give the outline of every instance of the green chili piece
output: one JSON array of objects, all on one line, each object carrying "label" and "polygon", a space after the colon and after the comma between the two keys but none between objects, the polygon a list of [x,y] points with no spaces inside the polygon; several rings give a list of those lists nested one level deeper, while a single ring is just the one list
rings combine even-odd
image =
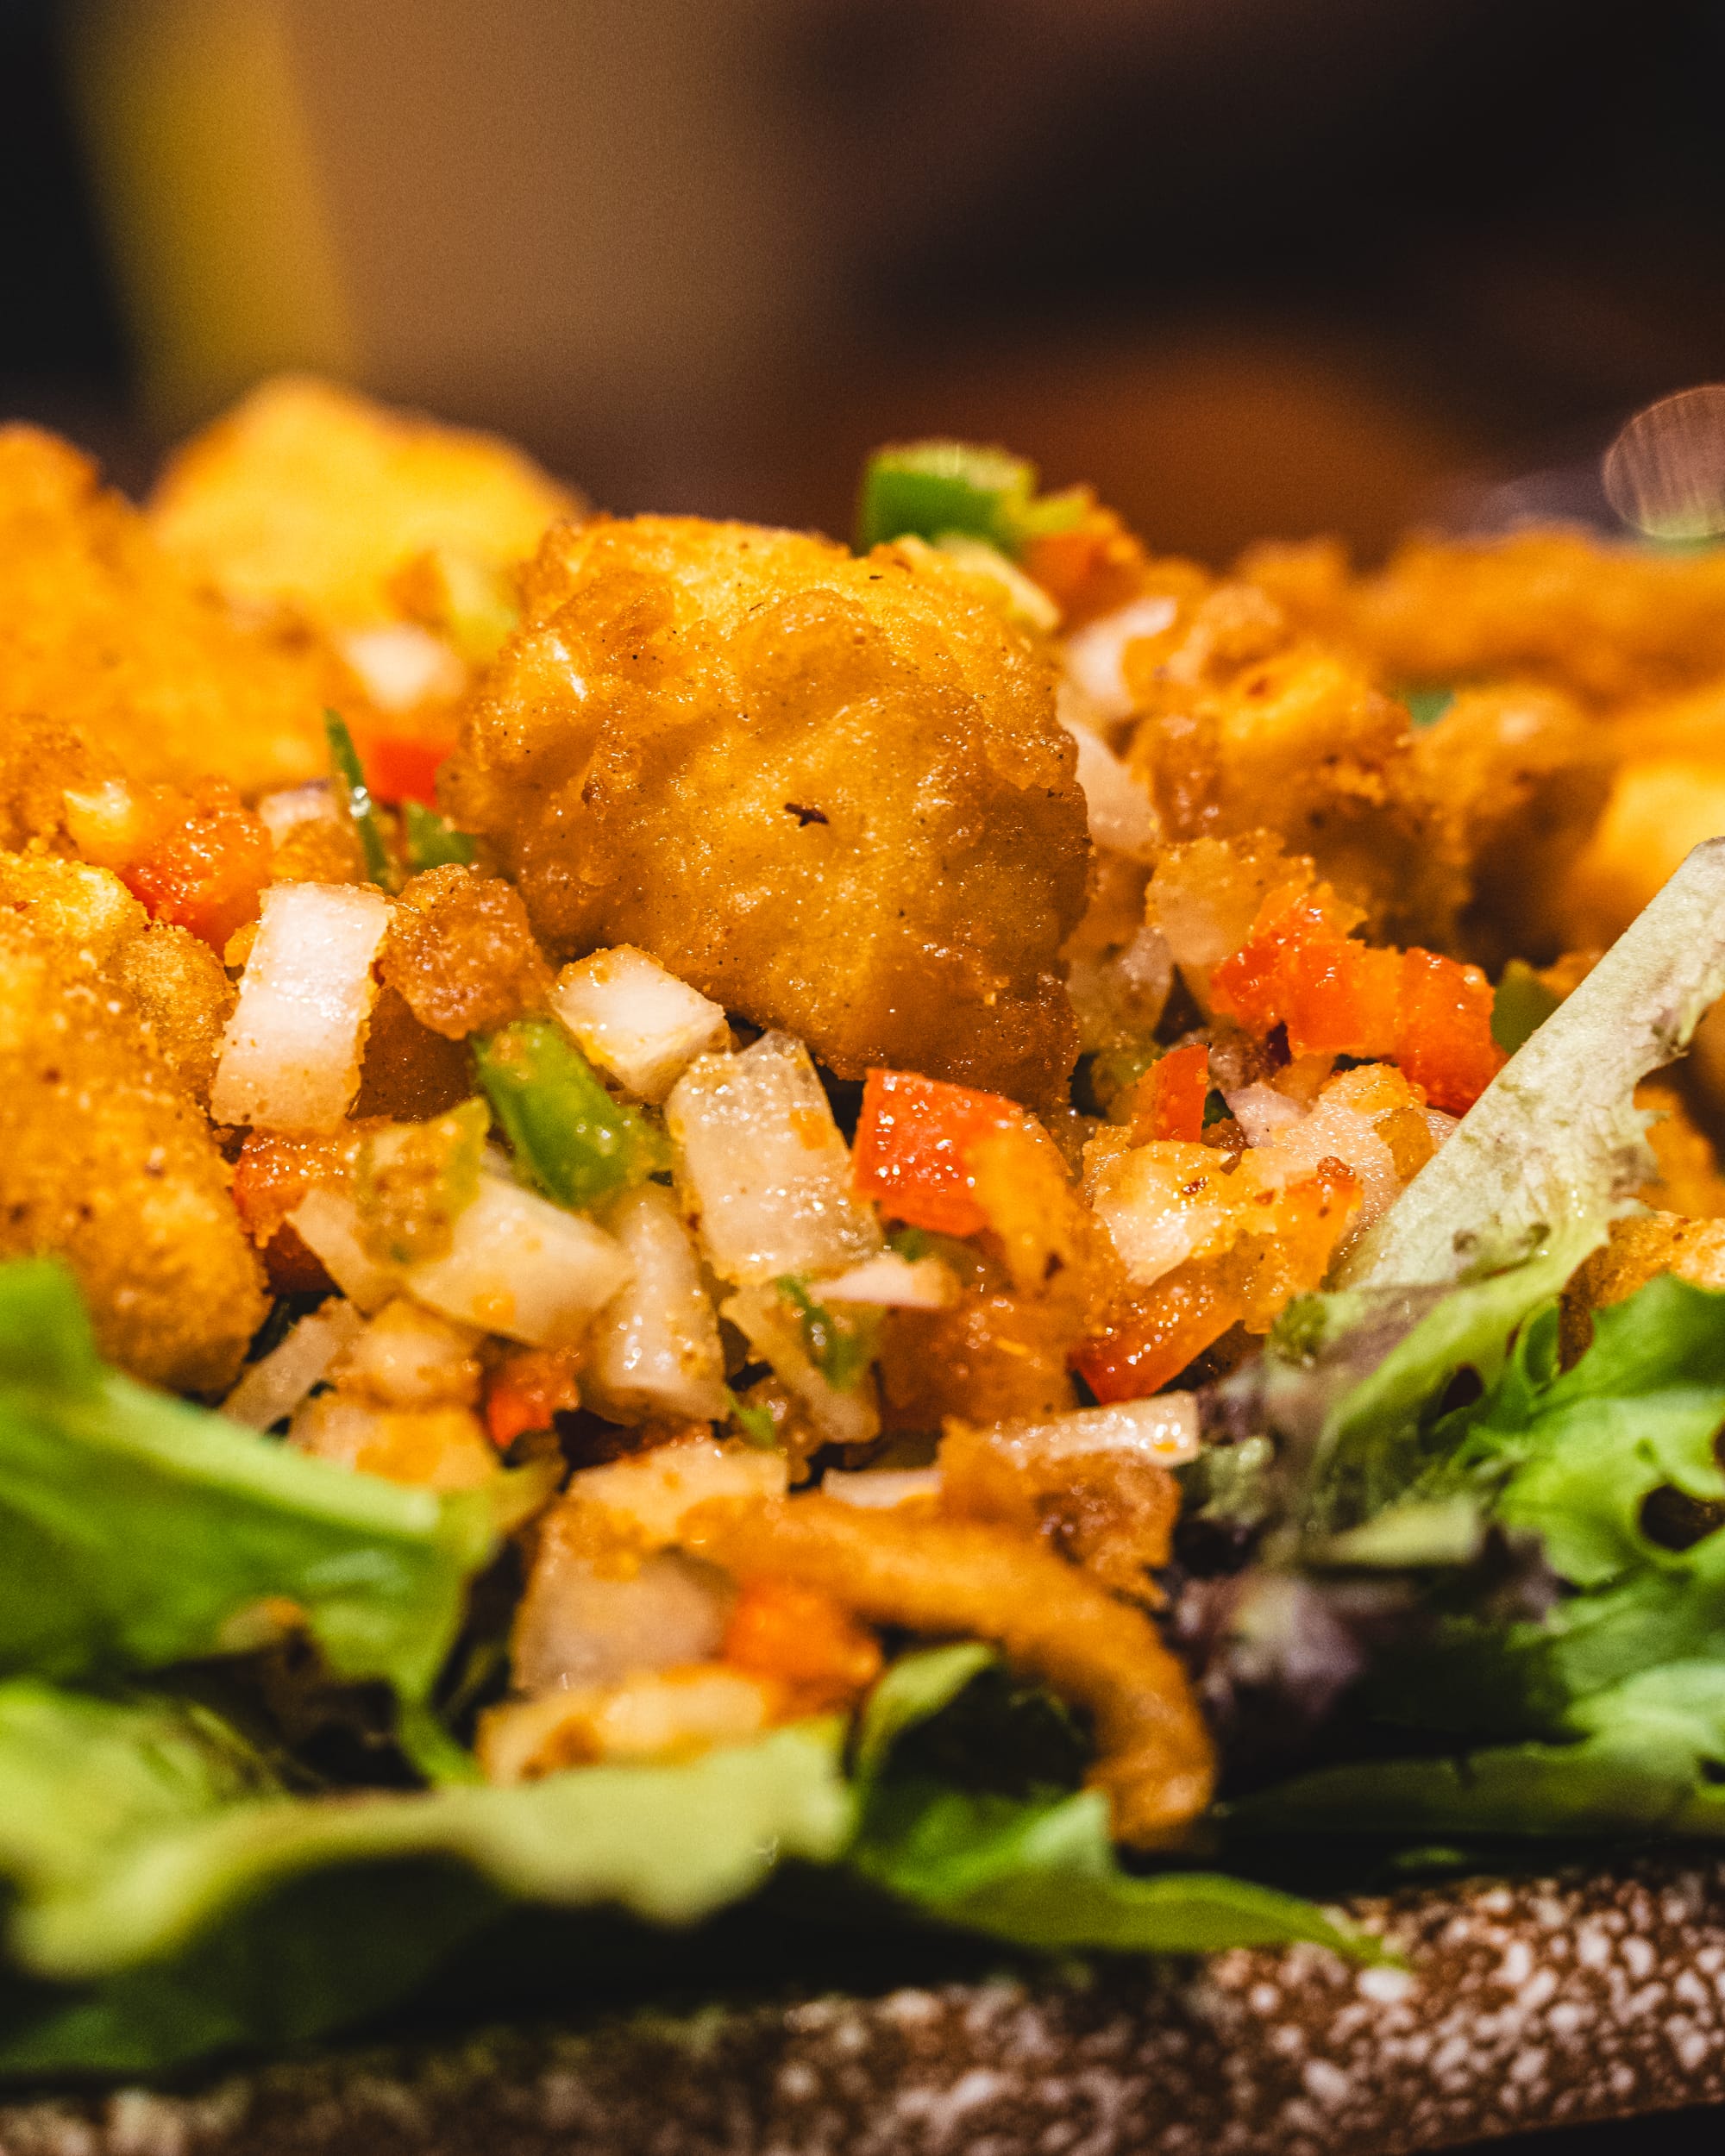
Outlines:
[{"label": "green chili piece", "polygon": [[574,1210],[585,1211],[643,1181],[667,1163],[663,1140],[639,1111],[609,1096],[585,1057],[553,1019],[527,1017],[503,1027],[478,1044],[474,1058],[481,1086],[519,1161],[547,1196]]},{"label": "green chili piece", "polygon": [[879,1326],[876,1313],[859,1313],[842,1319],[811,1294],[805,1282],[797,1275],[786,1274],[774,1282],[778,1291],[799,1313],[804,1349],[812,1365],[835,1391],[852,1390],[875,1357]]},{"label": "green chili piece", "polygon": [[1494,1042],[1507,1054],[1515,1054],[1561,1004],[1563,999],[1544,982],[1534,968],[1517,958],[1508,962],[1495,992],[1490,1028]]},{"label": "green chili piece", "polygon": [[727,1386],[724,1391],[733,1417],[746,1441],[759,1450],[778,1450],[778,1440],[771,1411],[764,1406],[750,1406],[742,1401]]},{"label": "green chili piece", "polygon": [[348,727],[335,710],[325,708],[324,724],[336,791],[360,843],[369,879],[386,890],[395,889],[398,879],[386,843],[380,820]]},{"label": "green chili piece", "polygon": [[411,799],[401,803],[406,856],[410,872],[416,874],[442,865],[471,866],[476,855],[475,841],[439,813]]}]

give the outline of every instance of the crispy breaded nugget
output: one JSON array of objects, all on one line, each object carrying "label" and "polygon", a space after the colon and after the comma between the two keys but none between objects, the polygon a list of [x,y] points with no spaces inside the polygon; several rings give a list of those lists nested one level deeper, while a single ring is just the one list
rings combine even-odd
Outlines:
[{"label": "crispy breaded nugget", "polygon": [[404,618],[392,580],[420,555],[447,551],[481,567],[510,567],[530,556],[549,524],[577,511],[577,500],[521,453],[493,436],[453,428],[391,410],[332,383],[285,376],[259,385],[231,411],[181,448],[165,467],[147,511],[156,538],[181,564],[231,599],[264,607],[288,601],[329,630],[362,628]]},{"label": "crispy breaded nugget", "polygon": [[1392,938],[1447,944],[1465,887],[1461,863],[1450,853],[1414,771],[1411,733],[1404,710],[1378,691],[1365,667],[1350,654],[1295,635],[1280,606],[1249,585],[1219,585],[1158,638],[1126,646],[1124,673],[1141,711],[1126,742],[1126,760],[1149,783],[1169,837],[1182,840],[1270,830],[1296,852],[1313,856],[1327,881],[1367,910],[1373,930]]},{"label": "crispy breaded nugget", "polygon": [[1303,626],[1349,642],[1365,654],[1385,683],[1456,684],[1484,677],[1521,676],[1564,687],[1596,708],[1681,689],[1725,672],[1725,550],[1678,556],[1600,543],[1574,529],[1523,530],[1495,542],[1447,542],[1426,534],[1407,539],[1379,573],[1352,580],[1345,551],[1329,541],[1302,547],[1259,546],[1243,557],[1239,573],[1273,594]]},{"label": "crispy breaded nugget", "polygon": [[59,949],[18,912],[0,910],[0,1257],[50,1253],[64,1258],[78,1278],[103,1352],[135,1376],[188,1391],[218,1392],[229,1385],[267,1308],[260,1269],[229,1196],[228,1170],[197,1107],[150,1045],[129,1001],[91,962]]},{"label": "crispy breaded nugget", "polygon": [[[331,655],[303,630],[238,624],[216,597],[199,592],[157,546],[131,505],[100,487],[94,466],[66,444],[32,428],[0,427],[0,738],[10,738],[21,718],[59,740],[68,762],[61,785],[76,782],[74,743],[136,781],[184,781],[219,775],[248,794],[317,775],[326,766],[322,710],[334,701],[355,708],[355,686]],[[39,825],[44,804],[28,791],[7,805],[9,822]]]},{"label": "crispy breaded nugget", "polygon": [[1076,1026],[1057,969],[1058,948],[1082,913],[1088,843],[1071,741],[1056,722],[1049,662],[944,566],[882,547],[864,561],[812,536],[690,518],[651,517],[554,530],[528,579],[529,623],[486,682],[443,781],[457,823],[489,838],[520,887],[538,933],[560,958],[618,942],[648,950],[681,978],[759,1025],[786,1027],[843,1077],[884,1062],[1043,1101],[1057,1094],[1076,1055]]},{"label": "crispy breaded nugget", "polygon": [[1592,1337],[1591,1312],[1623,1300],[1660,1274],[1671,1273],[1709,1290],[1725,1290],[1725,1219],[1692,1219],[1665,1211],[1615,1222],[1608,1242],[1588,1258],[1565,1289],[1560,1313],[1561,1351],[1566,1367],[1586,1349]]},{"label": "crispy breaded nugget", "polygon": [[930,1633],[978,1637],[997,1642],[1012,1665],[1092,1713],[1099,1755],[1088,1780],[1109,1796],[1116,1838],[1140,1846],[1161,1842],[1204,1808],[1214,1775],[1212,1746],[1183,1670],[1146,1618],[1035,1541],[990,1523],[908,1518],[894,1510],[864,1509],[817,1495],[752,1506],[719,1499],[697,1507],[684,1523],[683,1545],[743,1578],[783,1579],[820,1589],[868,1620]]},{"label": "crispy breaded nugget", "polygon": [[97,758],[81,736],[66,724],[38,714],[6,711],[3,688],[0,688],[0,849],[17,849],[34,839],[53,840],[64,828],[66,789],[89,787],[119,774],[111,763]]}]

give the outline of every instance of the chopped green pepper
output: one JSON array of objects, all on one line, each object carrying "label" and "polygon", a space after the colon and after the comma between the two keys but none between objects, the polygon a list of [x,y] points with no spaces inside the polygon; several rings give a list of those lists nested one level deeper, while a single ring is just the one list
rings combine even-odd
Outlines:
[{"label": "chopped green pepper", "polygon": [[359,840],[369,879],[386,890],[395,889],[398,881],[377,810],[348,727],[336,711],[325,708],[324,724],[338,797]]},{"label": "chopped green pepper", "polygon": [[581,1053],[553,1019],[529,1017],[504,1026],[479,1043],[475,1060],[480,1083],[518,1159],[546,1195],[573,1210],[588,1210],[649,1176],[668,1164],[664,1140],[637,1109],[612,1099]]},{"label": "chopped green pepper", "polygon": [[1013,558],[1030,539],[1069,528],[1086,514],[1089,498],[1082,488],[1036,498],[1036,467],[1001,449],[939,439],[882,448],[872,454],[865,467],[857,512],[857,551],[863,554],[880,542],[912,533],[933,542],[957,534],[984,539]]},{"label": "chopped green pepper", "polygon": [[746,1405],[727,1386],[724,1391],[732,1415],[746,1441],[759,1450],[778,1450],[778,1438],[771,1411],[767,1407]]},{"label": "chopped green pepper", "polygon": [[844,1392],[853,1389],[875,1357],[878,1343],[879,1313],[864,1310],[840,1317],[814,1298],[799,1275],[786,1274],[775,1282],[775,1288],[800,1313],[803,1346],[812,1365],[834,1390]]},{"label": "chopped green pepper", "polygon": [[1434,724],[1445,716],[1456,699],[1456,690],[1444,684],[1407,686],[1399,692],[1399,698],[1408,713],[1414,728],[1423,729]]},{"label": "chopped green pepper", "polygon": [[402,803],[405,843],[410,872],[416,874],[436,867],[451,864],[470,866],[475,856],[475,841],[437,812],[409,798]]},{"label": "chopped green pepper", "polygon": [[1490,1029],[1495,1044],[1508,1054],[1515,1054],[1564,1000],[1540,978],[1536,970],[1520,960],[1511,960],[1506,966],[1495,992]]}]

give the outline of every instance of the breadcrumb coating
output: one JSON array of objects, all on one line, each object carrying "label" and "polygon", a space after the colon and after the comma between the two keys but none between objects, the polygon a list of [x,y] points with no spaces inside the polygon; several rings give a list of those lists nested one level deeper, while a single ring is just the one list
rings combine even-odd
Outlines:
[{"label": "breadcrumb coating", "polygon": [[135,1376],[190,1392],[219,1393],[231,1382],[267,1307],[260,1269],[229,1195],[228,1170],[200,1111],[151,1043],[129,998],[89,958],[56,944],[18,912],[0,909],[0,1257],[53,1254],[66,1261],[82,1288],[102,1352]]},{"label": "breadcrumb coating", "polygon": [[[54,729],[67,761],[60,786],[72,782],[77,747],[113,762],[132,780],[185,782],[219,776],[248,795],[319,774],[326,764],[322,711],[331,702],[357,711],[357,688],[330,653],[304,631],[277,624],[242,624],[215,595],[201,591],[158,547],[138,512],[119,495],[100,487],[95,466],[64,442],[28,426],[0,427],[0,736],[9,736],[20,714],[36,730]],[[0,781],[8,821],[41,823],[42,802]],[[42,774],[35,793],[51,792]]]},{"label": "breadcrumb coating", "polygon": [[264,382],[223,417],[180,448],[166,464],[147,506],[150,525],[161,547],[192,573],[229,599],[260,608],[286,602],[330,631],[381,624],[405,617],[393,580],[420,556],[445,550],[484,566],[511,567],[530,557],[549,523],[576,512],[579,500],[501,438],[397,411],[333,384],[292,375]]},{"label": "breadcrumb coating", "polygon": [[1041,1101],[1058,1096],[1076,1055],[1077,1029],[1057,968],[1059,947],[1082,914],[1088,842],[1072,742],[1054,720],[1052,672],[1044,655],[939,561],[884,546],[861,561],[813,536],[688,518],[646,517],[554,530],[527,580],[528,622],[486,682],[443,781],[445,805],[461,826],[491,840],[555,956],[628,942],[756,1025],[787,1028],[841,1077],[882,1062]]}]

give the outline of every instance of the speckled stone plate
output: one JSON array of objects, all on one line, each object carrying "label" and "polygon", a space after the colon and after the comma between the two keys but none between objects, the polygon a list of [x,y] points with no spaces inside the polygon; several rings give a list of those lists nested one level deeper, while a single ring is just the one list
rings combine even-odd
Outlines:
[{"label": "speckled stone plate", "polygon": [[0,2104],[3,2156],[1392,2156],[1524,2129],[1702,2103],[1725,2096],[1725,1862],[1667,1856],[1594,1872],[1464,1884],[1349,1905],[1405,1958],[1406,1968],[1350,1968],[1320,1949],[1234,1952],[1184,1971],[1122,1968],[712,2007],[678,2016],[649,2014],[325,2053],[164,2092],[47,2093]]}]

